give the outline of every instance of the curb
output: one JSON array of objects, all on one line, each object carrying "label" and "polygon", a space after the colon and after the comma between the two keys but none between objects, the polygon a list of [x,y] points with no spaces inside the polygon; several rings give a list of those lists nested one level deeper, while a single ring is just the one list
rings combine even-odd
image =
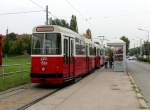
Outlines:
[{"label": "curb", "polygon": [[137,99],[138,99],[139,104],[139,108],[143,110],[149,110],[148,107],[146,100],[142,94],[141,91],[138,86],[137,86],[133,77],[134,76],[130,75],[132,74],[127,72],[127,74],[129,78],[129,80],[132,86],[134,91],[135,91]]}]

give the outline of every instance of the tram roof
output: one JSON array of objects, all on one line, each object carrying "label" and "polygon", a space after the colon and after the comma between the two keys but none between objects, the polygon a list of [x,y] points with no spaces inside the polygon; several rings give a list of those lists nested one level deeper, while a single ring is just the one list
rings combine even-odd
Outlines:
[{"label": "tram roof", "polygon": [[[79,34],[71,30],[64,27],[63,27],[56,25],[40,25],[33,28],[33,33],[39,33],[43,32],[47,33],[51,32],[55,32],[67,34],[72,36],[76,36],[80,38],[81,38],[83,37]],[[36,30],[40,29],[39,30],[39,31]],[[43,30],[42,31],[42,29],[43,29]],[[44,31],[44,29],[45,29],[45,30]]]}]

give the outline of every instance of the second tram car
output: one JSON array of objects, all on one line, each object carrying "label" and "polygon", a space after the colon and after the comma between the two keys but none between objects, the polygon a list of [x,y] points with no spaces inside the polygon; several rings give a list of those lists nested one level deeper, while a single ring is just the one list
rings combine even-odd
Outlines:
[{"label": "second tram car", "polygon": [[31,72],[30,77],[31,75],[31,80],[33,83],[54,84],[59,84],[63,83],[67,81],[74,80],[78,77],[79,77],[89,72],[98,67],[100,67],[101,63],[100,62],[100,48],[93,43],[89,40],[86,39],[80,35],[68,29],[59,26],[53,25],[41,25],[43,26],[38,26],[33,29],[32,42],[32,53],[31,58],[32,62],[31,67]]}]

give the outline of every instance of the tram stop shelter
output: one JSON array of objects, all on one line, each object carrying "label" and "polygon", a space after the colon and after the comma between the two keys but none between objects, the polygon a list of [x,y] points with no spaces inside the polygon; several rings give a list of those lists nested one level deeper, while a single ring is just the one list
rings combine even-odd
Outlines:
[{"label": "tram stop shelter", "polygon": [[117,72],[126,72],[126,43],[124,41],[120,40],[117,40],[113,41],[109,42],[108,41],[107,46],[111,47],[111,48],[113,51],[113,62],[114,60],[113,66],[113,70]]}]

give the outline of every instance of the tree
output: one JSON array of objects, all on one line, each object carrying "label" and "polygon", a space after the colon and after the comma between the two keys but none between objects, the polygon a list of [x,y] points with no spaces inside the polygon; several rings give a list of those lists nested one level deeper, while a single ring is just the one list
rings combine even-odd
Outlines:
[{"label": "tree", "polygon": [[4,55],[8,55],[12,56],[13,55],[21,55],[25,53],[26,53],[30,54],[31,52],[31,35],[26,34],[18,35],[17,38],[15,33],[12,34],[8,34],[5,38],[4,36],[3,45],[3,53]]},{"label": "tree", "polygon": [[129,51],[129,47],[130,41],[127,37],[124,36],[123,35],[120,39],[124,41],[125,43],[126,41],[126,53],[130,52]]},{"label": "tree", "polygon": [[91,31],[92,30],[88,29],[86,31],[86,37],[89,39],[93,38],[92,37]]},{"label": "tree", "polygon": [[3,53],[4,55],[8,55],[10,48],[10,42],[8,38],[9,37],[5,37],[3,41],[3,49],[2,47]]},{"label": "tree", "polygon": [[145,55],[149,56],[150,54],[150,42],[146,41],[145,41],[143,45],[142,44],[143,50],[142,48],[143,52],[141,52]]},{"label": "tree", "polygon": [[17,39],[16,36],[16,34],[12,32],[12,33],[9,34],[5,37],[8,37],[8,39],[13,41]]},{"label": "tree", "polygon": [[24,50],[24,54],[25,53],[31,54],[31,35],[27,34],[23,36],[27,36],[23,39],[22,40]]},{"label": "tree", "polygon": [[53,21],[51,21],[52,25],[58,25],[64,27],[69,28],[69,23],[67,23],[67,21],[63,19],[57,19],[59,18],[52,20],[54,19],[50,19]]},{"label": "tree", "polygon": [[70,29],[78,33],[78,29],[76,17],[75,15],[72,15],[70,22]]},{"label": "tree", "polygon": [[69,23],[68,23],[63,19],[61,19],[61,23],[62,27],[70,28],[69,27]]}]

